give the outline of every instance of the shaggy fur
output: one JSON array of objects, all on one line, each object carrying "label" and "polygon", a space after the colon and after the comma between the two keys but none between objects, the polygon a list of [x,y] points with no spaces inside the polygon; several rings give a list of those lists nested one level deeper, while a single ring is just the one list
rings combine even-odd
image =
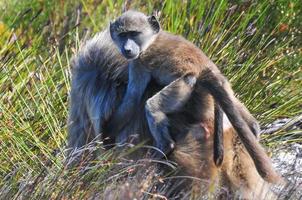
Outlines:
[{"label": "shaggy fur", "polygon": [[[179,174],[193,176],[208,180],[206,189],[214,183],[226,188],[234,194],[239,192],[240,195],[246,197],[260,197],[264,193],[258,189],[262,184],[268,185],[259,175],[250,156],[240,142],[233,128],[229,126],[228,120],[224,120],[224,126],[225,158],[222,164],[221,168],[217,168],[213,161],[213,129],[214,107],[213,98],[204,90],[200,90],[206,93],[203,95],[196,95],[197,91],[193,92],[192,96],[197,98],[191,98],[182,111],[169,115],[171,135],[176,142],[176,149],[169,158],[177,163],[183,169]],[[72,83],[70,109],[68,124],[68,144],[70,149],[76,149],[91,141],[95,137],[101,138],[102,128],[121,101],[123,95],[127,84],[127,62],[119,53],[111,41],[108,30],[106,29],[87,42],[73,59],[72,64]],[[116,143],[123,143],[130,139],[134,144],[144,141],[150,141],[151,136],[145,118],[144,111],[145,101],[151,96],[161,89],[155,82],[151,82],[148,87],[144,95],[143,100],[136,108],[135,116],[116,139]],[[191,114],[192,109],[195,113],[204,113],[208,117],[201,120],[201,116]],[[209,129],[210,135],[206,134],[205,128]],[[195,103],[199,101],[199,106],[194,108]],[[137,153],[136,157],[142,156]],[[202,112],[197,111],[202,108]],[[267,190],[263,191],[266,195]]]}]

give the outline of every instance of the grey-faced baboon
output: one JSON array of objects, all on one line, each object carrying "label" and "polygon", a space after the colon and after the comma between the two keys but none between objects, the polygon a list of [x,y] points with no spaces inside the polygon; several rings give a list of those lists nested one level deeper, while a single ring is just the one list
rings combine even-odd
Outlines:
[{"label": "grey-faced baboon", "polygon": [[[217,168],[214,163],[213,158],[213,138],[214,102],[212,97],[205,89],[201,95],[196,95],[197,91],[193,91],[191,96],[182,109],[174,113],[168,114],[169,122],[169,130],[171,135],[175,141],[176,147],[169,157],[177,163],[183,168],[182,173],[208,180],[218,179],[218,184],[223,187],[227,188],[234,193],[240,191],[241,195],[248,196],[252,195],[256,198],[266,193],[260,189],[262,185],[267,185],[259,175],[251,158],[244,147],[240,142],[236,133],[226,117],[224,115],[224,147],[225,157],[221,167]],[[118,51],[110,37],[109,29],[106,29],[85,43],[78,54],[74,57],[72,64],[72,86],[70,96],[70,110],[68,124],[68,144],[69,148],[74,149],[81,147],[96,137],[100,138],[104,124],[108,122],[113,113],[121,103],[127,87],[128,77],[128,62]],[[135,114],[129,122],[117,136],[114,140],[118,143],[123,143],[133,135],[139,136],[132,142],[137,143],[145,140],[152,139],[145,116],[144,111],[146,100],[151,97],[163,88],[153,80],[147,87],[141,101],[135,107]]]},{"label": "grey-faced baboon", "polygon": [[[212,95],[227,115],[242,141],[253,159],[258,171],[263,178],[269,181],[276,182],[280,180],[279,175],[275,172],[269,159],[251,131],[257,122],[233,94],[233,92],[227,80],[220,72],[214,63],[197,47],[183,38],[160,30],[160,24],[153,15],[149,17],[137,11],[127,11],[114,22],[110,24],[110,32],[113,40],[124,57],[129,60],[129,78],[126,93],[121,104],[109,122],[105,132],[112,138],[129,122],[135,111],[134,107],[140,102],[146,88],[152,77],[159,85],[166,86],[156,94],[147,100],[145,110],[149,128],[152,135],[158,148],[165,153],[169,153],[175,147],[174,141],[169,132],[169,125],[167,115],[182,109],[192,96],[192,91],[197,91],[195,96],[204,95]],[[207,118],[206,113],[200,112],[201,118]]]}]

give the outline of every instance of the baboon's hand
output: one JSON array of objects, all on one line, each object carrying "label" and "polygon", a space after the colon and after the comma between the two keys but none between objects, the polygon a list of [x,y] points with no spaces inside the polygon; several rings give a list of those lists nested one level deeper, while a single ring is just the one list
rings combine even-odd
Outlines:
[{"label": "baboon's hand", "polygon": [[217,167],[221,166],[224,158],[224,149],[219,148],[215,151],[217,152],[214,152],[214,162]]},{"label": "baboon's hand", "polygon": [[114,146],[115,140],[115,139],[118,135],[121,127],[119,125],[121,124],[118,122],[116,122],[116,120],[113,116],[108,122],[104,124],[103,129],[103,141],[105,146],[109,149]]},{"label": "baboon's hand", "polygon": [[157,149],[154,152],[152,156],[153,158],[157,159],[161,159],[165,157],[171,153],[175,147],[175,145],[174,141],[170,141],[164,140],[166,141],[163,141],[159,144],[156,145]]},{"label": "baboon's hand", "polygon": [[155,151],[152,156],[153,158],[160,159],[166,156],[171,153],[174,149],[175,147],[175,143],[174,141],[169,134],[167,127],[158,125],[158,127],[160,131],[156,132],[159,133],[155,136],[154,145],[157,149]]}]

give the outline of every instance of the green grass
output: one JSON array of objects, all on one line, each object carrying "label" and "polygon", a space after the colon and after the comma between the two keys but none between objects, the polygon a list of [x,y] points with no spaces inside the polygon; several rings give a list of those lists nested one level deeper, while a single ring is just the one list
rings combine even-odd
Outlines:
[{"label": "green grass", "polygon": [[[107,157],[100,158],[100,165],[81,177],[77,172],[70,172],[64,168],[63,156],[54,152],[62,152],[66,143],[66,120],[68,112],[68,92],[70,88],[70,58],[78,50],[81,39],[103,29],[109,21],[121,14],[123,0],[83,1],[60,0],[42,1],[27,0],[21,1],[14,0],[8,1],[0,0],[0,7],[0,153],[0,193],[16,198],[25,195],[30,189],[34,198],[66,197],[71,198],[87,198],[96,190],[103,191],[108,178],[107,174],[114,163],[108,163]],[[160,19],[163,29],[182,35],[195,43],[213,60],[228,77],[239,97],[263,125],[269,123],[278,118],[298,116],[301,112],[302,104],[302,38],[301,34],[302,20],[302,6],[299,0],[281,1],[239,1],[231,0],[209,1],[175,1],[171,0],[161,1],[146,0],[142,1],[132,0],[132,8],[149,13],[156,10],[160,15]],[[297,143],[302,141],[302,133],[298,130],[289,132],[282,130],[274,134],[263,137],[263,141],[266,145],[271,146],[288,143]],[[71,174],[69,181],[63,178]],[[91,185],[85,184],[89,180]]]}]

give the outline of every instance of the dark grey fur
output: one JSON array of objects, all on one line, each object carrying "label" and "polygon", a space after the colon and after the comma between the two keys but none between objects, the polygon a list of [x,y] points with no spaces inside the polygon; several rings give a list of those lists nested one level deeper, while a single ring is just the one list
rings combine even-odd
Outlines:
[{"label": "dark grey fur", "polygon": [[[68,145],[69,149],[74,149],[79,148],[96,138],[101,139],[107,139],[107,136],[103,134],[103,129],[104,125],[109,119],[116,108],[120,104],[127,86],[128,78],[128,62],[118,51],[112,41],[109,32],[109,28],[104,31],[99,33],[85,43],[80,50],[71,61],[72,82],[70,96],[70,102],[68,124]],[[123,130],[113,140],[113,142],[122,143],[126,141],[130,135],[138,136],[136,142],[150,139],[150,134],[144,114],[144,108],[146,99],[160,89],[161,87],[155,84],[151,84],[144,95],[142,101],[135,106],[136,114]],[[105,143],[112,143],[112,141],[105,141]]]},{"label": "dark grey fur", "polygon": [[89,142],[94,138],[100,135],[104,122],[108,120],[112,113],[114,108],[118,101],[119,97],[117,91],[125,89],[118,86],[117,83],[126,83],[127,79],[127,62],[119,53],[112,42],[108,31],[105,31],[98,34],[83,46],[77,56],[72,59],[72,86],[70,96],[70,103],[68,125],[68,147],[73,148],[80,147]]}]

